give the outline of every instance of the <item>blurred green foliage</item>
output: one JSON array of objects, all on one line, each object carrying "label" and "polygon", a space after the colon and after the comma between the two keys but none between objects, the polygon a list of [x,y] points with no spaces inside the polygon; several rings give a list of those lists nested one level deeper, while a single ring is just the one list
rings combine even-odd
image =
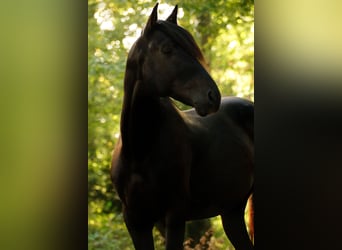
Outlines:
[{"label": "blurred green foliage", "polygon": [[[88,241],[89,249],[132,249],[130,240],[122,220],[120,203],[111,183],[109,173],[111,157],[111,153],[119,136],[119,127],[121,107],[123,96],[123,82],[126,58],[130,47],[140,33],[156,1],[139,0],[135,1],[109,0],[88,0],[88,204],[89,218]],[[220,0],[185,0],[181,2],[175,1],[162,1],[159,6],[159,19],[165,19],[172,10],[175,4],[179,4],[178,23],[192,34],[202,50],[208,63],[210,72],[213,78],[217,83],[223,96],[233,95],[247,98],[253,100],[254,86],[254,1],[250,0],[239,1],[235,0],[228,1]],[[157,249],[163,242],[156,231]],[[215,232],[214,237],[224,237],[221,228],[219,233]],[[217,223],[212,223],[214,227]]]}]

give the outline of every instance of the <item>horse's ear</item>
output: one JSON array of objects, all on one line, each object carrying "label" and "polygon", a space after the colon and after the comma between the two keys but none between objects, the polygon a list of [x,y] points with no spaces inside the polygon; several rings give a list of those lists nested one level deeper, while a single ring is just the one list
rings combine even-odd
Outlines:
[{"label": "horse's ear", "polygon": [[177,16],[178,10],[178,6],[177,4],[168,18],[165,20],[171,22],[177,25]]},{"label": "horse's ear", "polygon": [[148,20],[144,30],[144,33],[148,33],[156,23],[158,19],[158,5],[159,3],[157,2],[153,9],[151,14]]}]

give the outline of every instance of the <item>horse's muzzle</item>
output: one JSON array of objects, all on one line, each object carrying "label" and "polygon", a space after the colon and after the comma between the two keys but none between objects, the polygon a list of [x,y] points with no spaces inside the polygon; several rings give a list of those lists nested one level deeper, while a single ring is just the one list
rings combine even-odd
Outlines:
[{"label": "horse's muzzle", "polygon": [[205,116],[215,112],[219,109],[221,101],[221,95],[218,89],[216,88],[212,89],[212,88],[207,91],[207,95],[203,98],[196,100],[193,105],[197,113],[201,116]]}]

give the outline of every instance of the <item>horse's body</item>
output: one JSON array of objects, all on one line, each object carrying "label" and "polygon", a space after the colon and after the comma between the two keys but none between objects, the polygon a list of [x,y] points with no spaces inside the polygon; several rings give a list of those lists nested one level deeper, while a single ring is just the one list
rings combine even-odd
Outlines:
[{"label": "horse's body", "polygon": [[[249,119],[253,116],[253,105],[248,101],[243,99],[231,97],[222,98],[220,109],[214,114],[204,117],[198,116],[194,110],[184,112],[184,119],[188,129],[191,144],[192,159],[190,181],[190,205],[188,218],[192,219],[210,217],[222,214],[224,211],[232,209],[242,200],[247,199],[251,191],[253,183],[252,173],[253,169],[253,143],[252,139],[248,134],[252,134],[250,125],[254,122]],[[251,116],[243,117],[247,114]],[[207,209],[204,204],[208,204]]]},{"label": "horse's body", "polygon": [[[221,99],[216,85],[200,63],[201,54],[196,54],[198,49],[188,50],[188,46],[182,46],[178,43],[187,33],[173,40],[170,50],[170,30],[176,27],[177,7],[167,21],[157,21],[156,6],[140,39],[131,51],[127,63],[125,79],[125,95],[121,120],[121,136],[113,155],[111,175],[115,187],[123,204],[125,221],[136,249],[141,250],[153,250],[152,228],[156,222],[163,221],[166,228],[166,250],[181,250],[184,236],[185,221],[221,215],[224,228],[229,238],[237,250],[248,250],[253,248],[248,236],[244,222],[244,209],[253,186],[253,104],[246,100],[234,97]],[[178,110],[169,97],[169,95],[196,108],[183,112]],[[158,67],[162,67],[164,62],[167,68],[160,68],[167,71],[151,75]],[[169,61],[155,63],[152,59],[157,60],[167,56]],[[189,37],[188,45],[194,43]],[[184,57],[177,61],[179,55]],[[141,59],[139,53],[144,54]],[[173,59],[177,62],[172,64]]]}]

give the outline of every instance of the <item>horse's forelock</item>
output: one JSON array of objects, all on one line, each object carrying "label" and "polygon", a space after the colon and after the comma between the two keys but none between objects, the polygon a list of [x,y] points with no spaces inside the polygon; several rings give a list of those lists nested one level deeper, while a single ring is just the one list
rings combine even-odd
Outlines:
[{"label": "horse's forelock", "polygon": [[204,66],[206,66],[206,63],[203,55],[200,49],[196,43],[193,37],[188,31],[181,27],[167,21],[161,21],[160,19],[157,23],[157,29],[161,31],[168,36],[178,45],[183,49],[189,54],[194,57]]}]

